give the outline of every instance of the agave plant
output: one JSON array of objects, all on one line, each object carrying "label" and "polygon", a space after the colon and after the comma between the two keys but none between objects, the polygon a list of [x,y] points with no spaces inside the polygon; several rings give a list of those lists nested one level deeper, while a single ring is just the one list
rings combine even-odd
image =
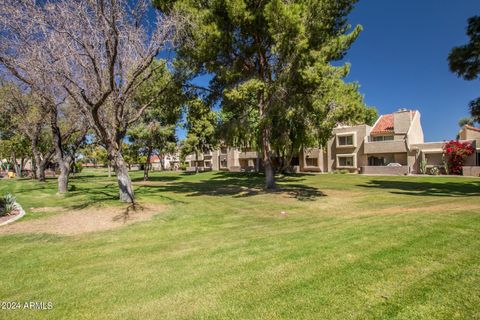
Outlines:
[{"label": "agave plant", "polygon": [[3,195],[5,196],[0,197],[0,216],[2,216],[9,215],[13,213],[13,211],[17,209],[16,199],[13,195],[9,194]]}]

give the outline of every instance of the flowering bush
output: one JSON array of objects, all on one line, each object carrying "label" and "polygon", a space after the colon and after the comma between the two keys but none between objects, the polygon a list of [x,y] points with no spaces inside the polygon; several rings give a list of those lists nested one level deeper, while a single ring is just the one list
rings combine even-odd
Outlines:
[{"label": "flowering bush", "polygon": [[456,141],[452,140],[452,141],[445,143],[443,147],[444,156],[445,156],[447,160],[448,172],[454,174],[461,175],[464,162],[465,158],[473,154],[475,150],[470,142],[464,142]]}]

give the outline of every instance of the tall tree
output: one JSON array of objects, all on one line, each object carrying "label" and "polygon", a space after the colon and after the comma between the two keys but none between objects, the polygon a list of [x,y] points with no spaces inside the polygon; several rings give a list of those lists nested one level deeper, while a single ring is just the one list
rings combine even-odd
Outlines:
[{"label": "tall tree", "polygon": [[188,102],[188,109],[186,125],[187,130],[188,130],[186,138],[183,142],[182,151],[182,158],[189,154],[195,154],[195,172],[198,173],[198,159],[199,153],[203,153],[211,150],[216,146],[215,131],[217,120],[217,114],[211,110],[207,103],[198,98]]},{"label": "tall tree", "polygon": [[[448,57],[450,70],[466,80],[474,80],[479,78],[480,74],[480,16],[474,16],[469,18],[466,33],[470,39],[467,44],[453,48]],[[480,122],[480,96],[479,98],[472,100],[469,105],[470,113],[476,122]]]},{"label": "tall tree", "polygon": [[[155,154],[160,156],[170,149],[171,151],[172,144],[175,145],[176,141],[175,131],[176,125],[180,118],[185,96],[182,91],[182,83],[181,78],[177,79],[175,75],[169,72],[164,61],[157,61],[156,59],[150,68],[154,69],[153,76],[141,86],[135,95],[134,99],[140,105],[156,97],[150,108],[143,113],[139,120],[128,132],[128,136],[133,148],[145,156],[144,171],[144,181],[148,180],[150,167],[151,156]],[[158,91],[163,91],[162,95],[157,97]]]},{"label": "tall tree", "polygon": [[179,0],[175,1],[153,0],[161,11],[167,13],[173,9],[185,12],[193,22],[190,32],[193,44],[187,43],[178,50],[178,54],[197,74],[212,73],[213,78],[210,84],[210,98],[220,100],[227,113],[222,119],[226,122],[233,121],[236,125],[227,125],[240,133],[246,133],[238,124],[244,123],[250,137],[255,136],[249,144],[256,144],[260,150],[265,174],[267,190],[275,188],[273,158],[280,149],[297,149],[302,144],[317,144],[328,139],[335,124],[355,118],[357,113],[364,114],[365,107],[358,94],[356,84],[344,84],[343,79],[348,73],[349,66],[330,63],[340,60],[362,30],[360,26],[351,29],[346,20],[356,0],[318,0],[290,1],[272,0],[266,1],[226,0],[203,2],[192,0]]},{"label": "tall tree", "polygon": [[[77,110],[84,115],[99,138],[105,146],[116,173],[119,189],[119,196],[122,201],[134,202],[134,194],[127,166],[122,155],[122,142],[130,125],[136,122],[147,108],[155,101],[156,95],[141,105],[132,100],[137,88],[152,76],[153,70],[149,68],[155,58],[162,50],[166,51],[171,48],[181,19],[173,13],[167,16],[158,14],[153,21],[146,21],[153,16],[148,13],[150,5],[148,0],[140,0],[133,3],[127,0],[69,1],[65,0],[40,2],[9,0],[5,0],[2,9],[2,25],[7,27],[0,42],[6,54],[0,60],[14,73],[22,75],[25,70],[19,66],[11,55],[8,47],[18,39],[17,34],[25,35],[27,45],[35,44],[37,56],[47,57],[46,66],[47,72],[41,72],[46,76],[74,102]],[[27,50],[22,46],[18,46],[17,51]],[[157,96],[163,94],[160,89]]]},{"label": "tall tree", "polygon": [[0,117],[3,119],[8,119],[8,123],[16,133],[21,133],[29,139],[34,167],[34,177],[41,182],[45,182],[45,170],[48,163],[52,160],[55,150],[52,144],[51,131],[49,133],[49,123],[48,110],[45,110],[41,98],[32,93],[22,91],[19,85],[12,82],[7,82],[3,81],[0,91]]},{"label": "tall tree", "polygon": [[[84,133],[88,130],[84,120],[84,114],[69,110],[69,106],[74,100],[68,98],[61,85],[66,81],[58,76],[59,67],[64,59],[69,59],[65,55],[65,44],[55,40],[52,30],[56,30],[56,26],[50,18],[44,13],[49,12],[58,20],[61,13],[55,11],[55,6],[49,2],[43,3],[24,0],[19,1],[7,0],[2,2],[2,8],[0,12],[0,72],[20,85],[22,93],[30,94],[34,96],[41,118],[47,121],[51,133],[54,156],[60,170],[58,178],[58,193],[65,193],[68,189],[68,179],[72,162],[71,149],[81,143],[83,137],[76,134],[80,131]],[[76,136],[74,144],[68,140],[72,135]],[[41,130],[37,127],[32,130]],[[65,120],[67,113],[69,119]],[[54,53],[60,53],[57,57]],[[18,116],[24,116],[20,112]]]}]

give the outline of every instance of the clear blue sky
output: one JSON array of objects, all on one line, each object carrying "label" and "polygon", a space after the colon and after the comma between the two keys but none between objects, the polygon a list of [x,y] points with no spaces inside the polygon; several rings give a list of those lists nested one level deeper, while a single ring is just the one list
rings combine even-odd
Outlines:
[{"label": "clear blue sky", "polygon": [[[348,20],[353,25],[360,24],[365,28],[344,59],[351,63],[351,72],[346,81],[358,81],[367,104],[378,109],[379,114],[390,113],[401,107],[420,110],[422,117],[422,123],[426,141],[448,140],[454,138],[458,131],[458,120],[468,115],[468,102],[480,95],[480,81],[466,81],[457,77],[449,71],[447,57],[452,47],[466,43],[467,39],[465,32],[468,17],[480,14],[480,0],[360,0]],[[185,138],[185,130],[178,128],[177,133],[180,139]],[[206,77],[198,82],[205,85]]]},{"label": "clear blue sky", "polygon": [[404,0],[400,1],[386,0],[360,0],[351,14],[349,21],[352,25],[361,24],[364,30],[352,47],[345,60],[352,64],[351,72],[347,80],[359,82],[367,104],[376,107],[380,114],[393,112],[399,107],[416,109],[420,111],[426,141],[453,139],[458,131],[458,121],[461,117],[468,116],[468,104],[470,100],[480,96],[480,81],[466,81],[457,77],[449,71],[447,57],[452,47],[466,43],[467,39],[465,32],[468,17],[480,14],[480,0]]}]

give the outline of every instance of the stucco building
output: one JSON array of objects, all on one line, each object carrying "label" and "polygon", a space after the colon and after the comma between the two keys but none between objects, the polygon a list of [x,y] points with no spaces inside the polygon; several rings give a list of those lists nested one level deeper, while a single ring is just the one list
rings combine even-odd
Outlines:
[{"label": "stucco building", "polygon": [[[443,150],[444,142],[425,142],[421,121],[421,113],[417,110],[401,109],[390,114],[381,115],[373,126],[364,125],[348,126],[340,126],[334,129],[332,137],[323,148],[304,148],[292,164],[294,171],[307,172],[333,172],[337,170],[347,170],[351,172],[369,174],[394,174],[403,175],[420,173],[422,163],[426,165],[427,170],[433,167],[438,167],[440,171],[444,167]],[[261,169],[261,162],[258,154],[255,150],[223,147],[218,150],[199,155],[197,162],[200,170],[256,171]],[[459,134],[461,140],[470,141],[476,149],[476,153],[466,159],[464,175],[480,176],[480,129],[469,126],[464,126]],[[195,156],[191,155],[186,158],[190,170],[194,170],[195,164]]]}]

